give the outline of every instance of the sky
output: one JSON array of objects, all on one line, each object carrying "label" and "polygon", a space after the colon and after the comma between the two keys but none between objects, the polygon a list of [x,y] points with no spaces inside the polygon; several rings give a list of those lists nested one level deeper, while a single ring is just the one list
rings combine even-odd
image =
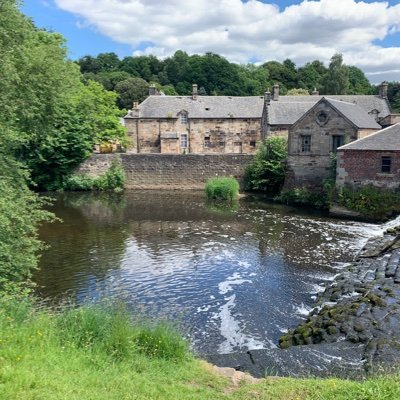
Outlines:
[{"label": "sky", "polygon": [[96,55],[102,52],[115,52],[120,58],[133,55],[153,55],[162,58],[172,55],[177,50],[183,50],[190,54],[201,54],[212,52],[222,55],[232,62],[243,63],[253,62],[257,64],[272,60],[282,61],[290,57],[298,67],[317,58],[327,64],[334,53],[342,53],[346,64],[360,67],[372,83],[378,83],[384,80],[400,81],[400,1],[348,0],[329,0],[309,1],[283,0],[279,1],[255,0],[26,0],[21,10],[35,21],[36,26],[62,33],[66,37],[70,57],[75,60],[85,55]]}]

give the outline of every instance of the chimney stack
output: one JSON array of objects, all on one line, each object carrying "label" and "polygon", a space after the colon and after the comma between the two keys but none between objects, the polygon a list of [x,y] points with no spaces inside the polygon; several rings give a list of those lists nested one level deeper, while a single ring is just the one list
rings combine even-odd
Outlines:
[{"label": "chimney stack", "polygon": [[139,108],[139,104],[136,100],[135,102],[134,100],[132,108],[134,110],[138,110]]},{"label": "chimney stack", "polygon": [[197,84],[193,84],[192,87],[192,99],[195,100],[197,99],[198,91],[198,86]]},{"label": "chimney stack", "polygon": [[388,85],[389,84],[385,81],[383,81],[380,86],[380,96],[385,99],[387,99]]},{"label": "chimney stack", "polygon": [[149,96],[157,95],[157,90],[154,84],[153,84],[149,86]]},{"label": "chimney stack", "polygon": [[313,91],[312,92],[313,97],[314,96],[318,96],[319,95],[319,91],[315,90],[317,89],[315,87]]},{"label": "chimney stack", "polygon": [[268,89],[264,94],[264,106],[269,105],[270,105],[271,99],[271,93]]},{"label": "chimney stack", "polygon": [[279,100],[279,86],[278,84],[274,84],[272,94],[272,100],[277,101]]}]

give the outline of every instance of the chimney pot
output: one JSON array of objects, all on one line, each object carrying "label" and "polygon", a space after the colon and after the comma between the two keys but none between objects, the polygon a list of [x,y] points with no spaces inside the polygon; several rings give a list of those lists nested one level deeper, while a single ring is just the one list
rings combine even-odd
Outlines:
[{"label": "chimney pot", "polygon": [[150,85],[149,88],[149,96],[157,95],[157,90],[155,86],[156,85]]},{"label": "chimney pot", "polygon": [[389,84],[385,81],[383,81],[380,86],[380,96],[383,98],[387,99],[388,85]]},{"label": "chimney pot", "polygon": [[197,99],[198,91],[198,86],[197,84],[193,84],[192,87],[192,99],[195,100]]},{"label": "chimney pot", "polygon": [[134,100],[132,109],[137,110],[139,108],[139,104],[136,100],[135,102]]},{"label": "chimney pot", "polygon": [[279,99],[279,86],[278,84],[274,84],[273,88],[272,97],[272,98],[274,101],[278,101]]},{"label": "chimney pot", "polygon": [[264,104],[266,105],[270,105],[271,99],[271,92],[267,91],[264,94]]},{"label": "chimney pot", "polygon": [[315,87],[312,93],[313,96],[318,96],[319,94],[319,90],[318,92],[316,88]]}]

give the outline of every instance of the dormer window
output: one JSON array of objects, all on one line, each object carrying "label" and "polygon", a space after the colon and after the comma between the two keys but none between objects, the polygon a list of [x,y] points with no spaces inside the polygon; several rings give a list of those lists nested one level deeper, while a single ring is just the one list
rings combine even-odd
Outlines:
[{"label": "dormer window", "polygon": [[180,116],[180,123],[183,124],[187,124],[188,120],[188,117],[186,113],[182,113],[181,111]]}]

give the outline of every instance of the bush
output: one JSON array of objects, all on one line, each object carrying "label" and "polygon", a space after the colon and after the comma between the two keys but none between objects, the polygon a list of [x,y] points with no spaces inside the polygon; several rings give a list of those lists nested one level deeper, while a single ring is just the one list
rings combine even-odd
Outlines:
[{"label": "bush", "polygon": [[325,209],[329,208],[329,203],[327,195],[325,191],[320,191],[318,192],[312,191],[307,188],[297,188],[293,190],[286,190],[282,191],[279,195],[274,198],[274,200],[288,205],[309,206],[321,209]]},{"label": "bush", "polygon": [[217,178],[212,178],[207,181],[205,189],[208,200],[227,201],[231,201],[238,197],[239,189],[239,183],[235,178],[231,177],[215,177]]},{"label": "bush", "polygon": [[96,179],[94,183],[94,187],[99,190],[108,190],[119,191],[123,189],[125,181],[125,173],[121,165],[117,162],[113,162],[111,166],[105,173],[101,175]]},{"label": "bush", "polygon": [[72,175],[67,177],[64,181],[63,185],[63,189],[69,191],[88,191],[93,190],[95,181],[95,179],[89,176],[85,175]]},{"label": "bush", "polygon": [[358,190],[347,188],[338,189],[335,195],[334,201],[343,206],[349,209],[356,211],[369,218],[378,219],[384,219],[395,213],[400,213],[400,194],[394,191],[377,188],[369,185],[363,187]]},{"label": "bush", "polygon": [[96,178],[86,175],[72,175],[66,178],[63,183],[62,188],[63,190],[72,191],[89,191],[93,190],[106,191],[110,191],[119,192],[123,190],[125,181],[125,174],[123,169],[121,165],[117,162],[113,162],[110,168],[103,174]]},{"label": "bush", "polygon": [[244,179],[245,189],[247,190],[262,191],[270,194],[274,194],[278,193],[284,183],[285,173],[285,161],[287,157],[287,139],[280,137],[271,137],[266,139],[256,154],[253,163],[246,169]]}]

